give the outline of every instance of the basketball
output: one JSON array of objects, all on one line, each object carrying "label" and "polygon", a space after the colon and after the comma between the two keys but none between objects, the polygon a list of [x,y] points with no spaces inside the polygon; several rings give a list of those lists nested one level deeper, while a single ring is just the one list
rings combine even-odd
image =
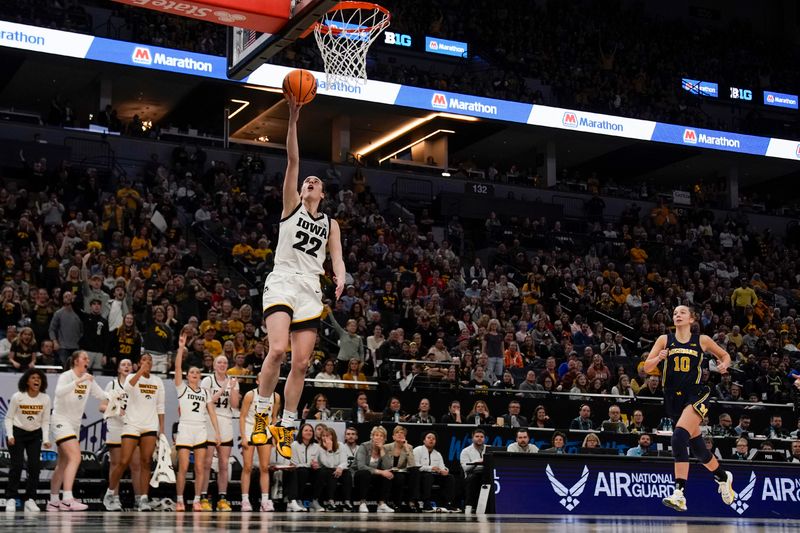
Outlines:
[{"label": "basketball", "polygon": [[311,72],[303,69],[296,69],[288,73],[283,80],[282,88],[284,95],[293,95],[298,104],[304,105],[312,101],[316,95],[317,89],[317,81]]}]

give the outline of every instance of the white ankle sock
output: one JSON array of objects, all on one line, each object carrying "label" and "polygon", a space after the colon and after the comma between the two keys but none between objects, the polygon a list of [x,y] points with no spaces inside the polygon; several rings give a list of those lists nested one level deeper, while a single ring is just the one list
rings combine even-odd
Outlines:
[{"label": "white ankle sock", "polygon": [[58,504],[60,501],[59,495],[57,494],[52,494],[51,492],[50,497],[50,503],[53,503]]},{"label": "white ankle sock", "polygon": [[63,500],[66,501],[74,500],[72,491],[63,491]]},{"label": "white ankle sock", "polygon": [[179,494],[176,498],[177,502],[180,503],[184,503],[184,496],[180,495]]},{"label": "white ankle sock", "polygon": [[283,415],[281,421],[281,425],[286,428],[296,428],[297,424],[296,418],[298,413],[292,411],[284,410]]},{"label": "white ankle sock", "polygon": [[244,504],[244,502],[248,502],[249,504],[249,494],[244,494],[241,496],[241,500]]}]

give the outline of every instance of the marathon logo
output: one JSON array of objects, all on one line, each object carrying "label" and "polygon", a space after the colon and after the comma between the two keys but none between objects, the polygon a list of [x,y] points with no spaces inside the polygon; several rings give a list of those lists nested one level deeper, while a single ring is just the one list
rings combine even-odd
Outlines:
[{"label": "marathon logo", "polygon": [[41,36],[24,33],[20,31],[0,31],[0,41],[9,41],[17,43],[22,43],[32,45],[41,46],[45,46],[45,38]]},{"label": "marathon logo", "polygon": [[605,119],[601,120],[594,120],[583,116],[579,117],[573,112],[565,112],[562,118],[562,125],[569,128],[585,128],[594,130],[598,130],[618,132],[624,132],[624,126],[620,123],[615,123]]},{"label": "marathon logo", "polygon": [[362,94],[362,87],[359,85],[353,85],[340,81],[336,81],[329,84],[324,80],[318,80],[318,89],[322,91],[332,91],[340,93],[353,94]]},{"label": "marathon logo", "polygon": [[498,106],[485,104],[479,100],[467,101],[454,97],[447,98],[447,96],[441,93],[434,93],[431,102],[431,106],[436,109],[449,110],[465,111],[490,115],[498,115]]},{"label": "marathon logo", "polygon": [[720,135],[718,136],[708,135],[702,132],[698,133],[693,129],[688,128],[684,130],[683,139],[684,144],[690,144],[695,145],[699,144],[709,146],[713,146],[736,149],[741,149],[741,141],[737,139],[733,139]]},{"label": "marathon logo", "polygon": [[150,49],[146,47],[136,47],[133,52],[131,59],[133,63],[146,66],[155,65],[187,70],[195,72],[213,72],[213,65],[209,62],[196,60],[190,56],[182,57],[171,56],[161,52],[152,53]]},{"label": "marathon logo", "polygon": [[798,97],[797,95],[781,93],[769,91],[764,91],[764,104],[772,106],[794,109],[798,109]]}]

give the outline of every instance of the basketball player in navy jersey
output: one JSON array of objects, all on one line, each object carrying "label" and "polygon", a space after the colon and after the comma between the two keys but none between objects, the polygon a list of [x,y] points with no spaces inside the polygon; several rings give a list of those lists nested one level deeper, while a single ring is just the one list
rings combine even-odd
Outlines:
[{"label": "basketball player in navy jersey", "polygon": [[[346,273],[342,255],[340,230],[337,222],[318,210],[325,195],[322,181],[317,176],[307,176],[299,192],[297,186],[300,162],[297,135],[297,123],[301,106],[288,94],[289,120],[286,144],[288,161],[283,188],[283,208],[273,270],[266,279],[262,300],[269,342],[269,351],[261,370],[256,397],[256,410],[251,441],[256,445],[266,444],[271,436],[279,454],[286,458],[291,458],[291,445],[297,425],[297,410],[311,353],[314,347],[323,307],[319,276],[323,274],[326,250],[330,253],[336,286],[335,293],[337,299],[343,292]],[[291,339],[291,370],[285,384],[284,395],[284,409],[279,425],[270,425],[267,416],[279,375],[279,368]]]},{"label": "basketball player in navy jersey", "polygon": [[663,365],[662,371],[664,392],[664,404],[667,415],[673,419],[674,429],[671,442],[675,464],[675,489],[671,496],[662,500],[665,505],[679,511],[686,511],[685,487],[689,471],[689,447],[697,459],[713,474],[723,501],[728,506],[737,498],[732,486],[733,477],[731,472],[723,470],[716,458],[707,450],[699,428],[708,408],[704,405],[710,394],[709,387],[701,384],[703,354],[709,351],[718,361],[717,370],[724,374],[731,363],[730,355],[709,337],[692,331],[695,320],[693,312],[688,306],[680,305],[673,312],[674,333],[660,336],[656,341],[644,365],[644,370],[649,373],[656,369],[659,364]]}]

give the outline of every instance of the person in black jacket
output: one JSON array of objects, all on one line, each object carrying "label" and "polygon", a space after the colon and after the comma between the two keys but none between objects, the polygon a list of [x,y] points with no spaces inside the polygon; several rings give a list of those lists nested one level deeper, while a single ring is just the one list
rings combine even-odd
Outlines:
[{"label": "person in black jacket", "polygon": [[156,306],[153,310],[151,317],[148,323],[147,328],[143,334],[143,346],[145,351],[163,354],[173,350],[173,331],[166,323],[166,310],[161,306]]},{"label": "person in black jacket", "polygon": [[102,359],[108,343],[109,328],[107,320],[102,317],[102,301],[99,299],[92,299],[90,303],[89,314],[85,315],[82,320],[83,324],[83,334],[79,343],[81,348],[86,351],[90,359],[90,367],[94,369],[99,369],[103,367]]},{"label": "person in black jacket", "polygon": [[136,327],[134,315],[128,312],[124,317],[122,325],[110,333],[108,339],[109,341],[104,366],[107,369],[115,372],[118,364],[121,359],[130,359],[134,365],[134,368],[138,368],[138,363],[141,356],[142,337]]}]

